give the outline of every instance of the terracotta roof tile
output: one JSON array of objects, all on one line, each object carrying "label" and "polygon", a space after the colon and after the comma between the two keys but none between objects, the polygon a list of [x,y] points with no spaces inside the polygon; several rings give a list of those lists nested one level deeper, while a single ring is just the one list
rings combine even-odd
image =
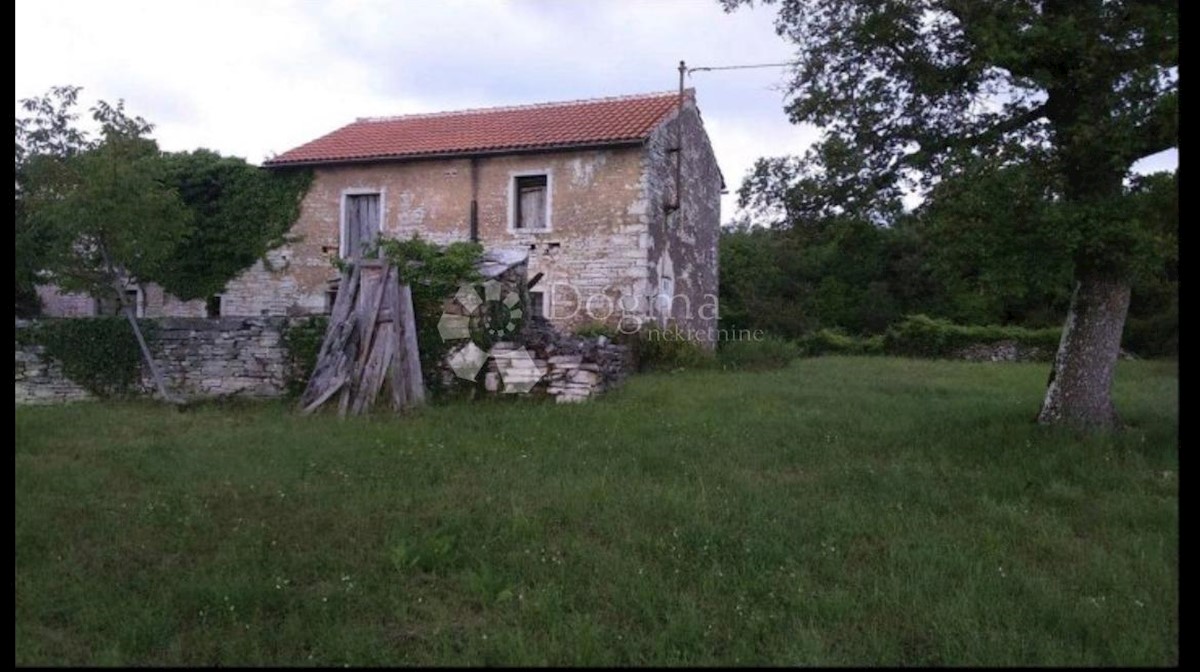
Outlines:
[{"label": "terracotta roof tile", "polygon": [[[379,118],[364,118],[264,162],[268,166],[351,162],[558,148],[635,143],[646,139],[654,127],[675,109],[679,93],[669,92],[574,101]],[[689,97],[695,94],[688,88]]]}]

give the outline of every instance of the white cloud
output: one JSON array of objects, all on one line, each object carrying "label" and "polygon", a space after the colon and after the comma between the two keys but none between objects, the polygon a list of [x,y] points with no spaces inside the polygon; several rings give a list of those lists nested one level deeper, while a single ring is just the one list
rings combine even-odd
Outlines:
[{"label": "white cloud", "polygon": [[[124,98],[129,111],[157,124],[155,135],[166,150],[204,147],[258,162],[331,131],[359,117],[560,100],[675,89],[680,58],[693,67],[793,61],[795,48],[773,32],[774,6],[724,13],[716,0],[653,0],[594,2],[463,0],[429,3],[418,0],[343,2],[209,0],[205,2],[21,0],[16,5],[16,98],[39,95],[55,84],[83,85],[83,103]],[[802,153],[816,133],[790,124],[783,112],[784,68],[692,73],[686,85],[696,87],[699,103],[730,192],[723,200],[723,219],[729,220],[740,181],[758,156]]]},{"label": "white cloud", "polygon": [[[205,147],[257,162],[338,128],[358,117],[571,99],[675,89],[680,58],[695,66],[789,61],[794,49],[773,32],[773,8],[724,13],[715,0],[642,0],[638,2],[477,1],[269,2],[36,2],[25,0],[16,4],[16,98],[39,95],[55,84],[83,85],[82,101],[125,99],[129,110],[157,124],[155,135],[166,150]],[[701,107],[731,193],[759,154],[801,152],[809,136],[786,122],[779,86],[785,69],[693,74],[687,85],[697,87]],[[733,195],[724,198],[725,218],[732,214]]]}]

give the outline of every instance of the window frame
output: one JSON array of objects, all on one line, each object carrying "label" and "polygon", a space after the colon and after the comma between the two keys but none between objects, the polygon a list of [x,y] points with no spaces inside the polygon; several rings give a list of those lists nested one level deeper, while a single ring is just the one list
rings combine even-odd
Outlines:
[{"label": "window frame", "polygon": [[144,318],[146,306],[145,303],[145,294],[143,290],[140,286],[133,286],[132,288],[128,287],[123,290],[127,299],[130,293],[134,293],[134,318]]},{"label": "window frame", "polygon": [[[508,216],[507,229],[509,234],[532,233],[542,234],[554,231],[552,223],[554,182],[552,171],[548,168],[513,171],[509,172],[508,187]],[[525,177],[544,177],[546,181],[544,227],[535,229],[516,226],[519,201],[518,184],[518,178]]]},{"label": "window frame", "polygon": [[379,238],[382,238],[387,214],[386,207],[386,187],[353,187],[341,190],[339,213],[339,238],[338,243],[339,259],[345,260],[347,256],[347,205],[350,196],[376,195],[379,197]]},{"label": "window frame", "polygon": [[[542,318],[548,320],[549,316],[548,302],[549,298],[548,293],[538,290],[529,290],[530,300],[530,318],[539,313],[534,307],[536,304],[540,310],[540,314]],[[540,300],[534,298],[536,294]]]}]

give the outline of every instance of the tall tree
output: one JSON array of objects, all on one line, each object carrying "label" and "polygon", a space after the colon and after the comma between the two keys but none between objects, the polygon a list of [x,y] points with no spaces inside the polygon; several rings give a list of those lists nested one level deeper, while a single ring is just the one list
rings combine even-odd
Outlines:
[{"label": "tall tree", "polygon": [[[778,4],[777,31],[800,47],[787,110],[793,122],[813,123],[825,129],[822,140],[800,160],[759,161],[754,176],[763,187],[774,174],[777,196],[790,213],[851,214],[883,222],[897,210],[904,191],[921,191],[983,159],[998,165],[1035,165],[1049,177],[1056,229],[1070,245],[1076,285],[1038,421],[1108,429],[1118,423],[1110,389],[1129,303],[1131,279],[1153,243],[1138,219],[1141,206],[1126,182],[1134,161],[1177,145],[1178,8],[1174,2],[1152,0],[767,0],[763,4]],[[721,0],[728,12],[753,0]]]},{"label": "tall tree", "polygon": [[15,118],[15,208],[14,231],[16,310],[18,316],[33,316],[40,312],[40,305],[35,286],[44,280],[44,270],[51,252],[56,247],[55,230],[31,220],[27,206],[30,182],[42,184],[57,178],[65,160],[92,146],[89,137],[76,126],[78,116],[74,111],[80,88],[72,86],[52,87],[44,96],[20,101],[25,114]]},{"label": "tall tree", "polygon": [[[93,118],[100,128],[100,137],[92,138],[74,126],[77,88],[63,87],[42,98],[22,101],[23,108],[33,115],[17,123],[17,160],[18,244],[23,230],[40,243],[30,247],[36,258],[26,262],[37,280],[53,282],[66,289],[87,292],[99,300],[112,299],[123,307],[126,301],[124,282],[132,278],[140,282],[156,280],[188,228],[191,215],[174,190],[163,184],[163,166],[157,144],[146,136],[153,127],[142,118],[126,115],[122,104],[112,105],[101,101],[91,109]],[[125,312],[162,397],[170,398],[131,309]]]}]

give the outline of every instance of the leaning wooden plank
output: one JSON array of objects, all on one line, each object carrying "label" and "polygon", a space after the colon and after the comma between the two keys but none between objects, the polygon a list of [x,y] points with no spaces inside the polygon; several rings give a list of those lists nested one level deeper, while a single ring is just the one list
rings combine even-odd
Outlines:
[{"label": "leaning wooden plank", "polygon": [[405,368],[404,376],[408,391],[407,397],[410,405],[422,405],[425,401],[425,389],[421,369],[411,288],[407,283],[400,287],[399,308],[399,324],[403,327],[404,335],[403,347]]},{"label": "leaning wooden plank", "polygon": [[382,355],[377,348],[367,354],[365,363],[357,373],[353,383],[350,413],[356,415],[360,414],[368,410],[370,402],[370,390],[374,368]]},{"label": "leaning wooden plank", "polygon": [[379,298],[379,308],[376,314],[375,330],[371,340],[372,351],[363,378],[364,408],[370,408],[375,404],[379,391],[382,386],[394,352],[391,347],[393,324],[389,322],[380,322],[379,317],[386,311],[394,292],[394,273],[389,266],[384,275]]},{"label": "leaning wooden plank", "polygon": [[338,413],[340,418],[345,416],[350,404],[353,384],[360,368],[356,365],[362,340],[359,336],[363,330],[357,321],[351,321],[352,333],[356,335],[348,340],[344,352],[344,360],[341,367],[347,377],[347,384],[342,387],[342,393],[339,399]]},{"label": "leaning wooden plank", "polygon": [[374,274],[373,291],[369,294],[364,293],[363,300],[366,310],[360,314],[360,323],[363,327],[362,337],[363,345],[361,365],[365,366],[367,357],[373,349],[374,340],[377,329],[377,320],[387,288],[388,280],[392,273],[391,266],[386,266],[381,271]]},{"label": "leaning wooden plank", "polygon": [[328,353],[320,360],[315,368],[301,401],[302,406],[311,405],[312,401],[318,397],[322,396],[329,381],[343,374],[340,370],[345,354],[345,350],[356,332],[356,328],[354,322],[344,322],[332,326],[328,333],[329,349]]},{"label": "leaning wooden plank", "polygon": [[343,272],[336,299],[330,317],[331,324],[346,321],[355,306],[361,271],[359,264],[354,264],[348,274]]},{"label": "leaning wooden plank", "polygon": [[[365,412],[373,406],[379,389],[382,383],[387,361],[391,354],[385,333],[379,333],[372,351],[359,380],[356,403],[353,411],[357,414]],[[382,332],[392,327],[389,325],[382,325],[376,330]]]},{"label": "leaning wooden plank", "polygon": [[307,415],[312,413],[329,399],[341,388],[346,380],[340,378],[330,382],[326,387],[319,397],[301,410],[302,414]]},{"label": "leaning wooden plank", "polygon": [[407,374],[404,341],[404,323],[402,319],[401,302],[402,293],[398,273],[391,285],[392,291],[389,297],[389,309],[391,314],[393,329],[391,334],[393,341],[394,354],[391,361],[388,375],[391,391],[392,407],[394,411],[404,410],[411,403],[405,378]]},{"label": "leaning wooden plank", "polygon": [[[377,320],[384,297],[387,292],[387,282],[391,272],[390,266],[368,267],[363,276],[364,288],[363,301],[360,305],[359,322],[362,326],[360,344],[360,353],[355,372],[350,413],[359,414],[367,410],[372,400],[371,388],[376,384],[373,377],[374,370],[371,366],[373,359],[381,356],[376,347],[376,334],[379,328]],[[369,281],[372,287],[369,291],[365,289]]]},{"label": "leaning wooden plank", "polygon": [[360,272],[358,266],[354,264],[349,271],[344,271],[340,280],[338,295],[334,304],[326,333],[318,353],[317,363],[309,379],[309,383],[301,396],[300,403],[302,407],[311,404],[313,399],[321,395],[323,390],[314,384],[323,379],[322,373],[330,367],[330,357],[340,350],[343,325],[354,306],[358,279]]},{"label": "leaning wooden plank", "polygon": [[304,407],[305,413],[310,413],[318,408],[336,393],[348,381],[348,371],[345,365],[346,358],[344,353],[336,353],[327,360],[329,365],[322,378],[314,384],[314,389],[319,389],[321,393]]}]

